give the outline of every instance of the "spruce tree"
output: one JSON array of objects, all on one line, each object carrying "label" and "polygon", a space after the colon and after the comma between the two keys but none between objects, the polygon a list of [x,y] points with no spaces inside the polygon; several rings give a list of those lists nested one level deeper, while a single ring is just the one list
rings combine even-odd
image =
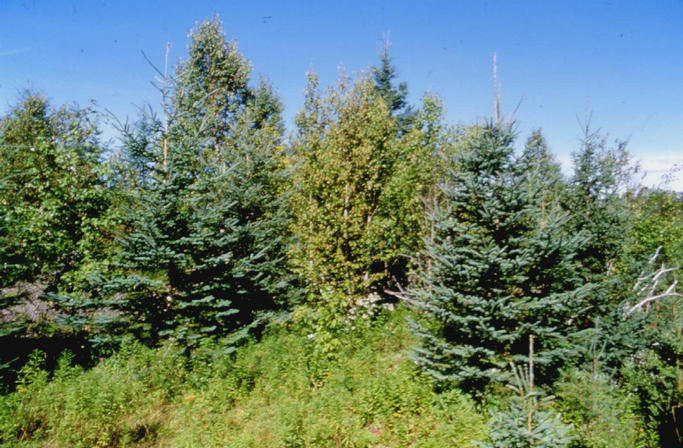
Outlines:
[{"label": "spruce tree", "polygon": [[[557,200],[560,194],[566,190],[564,181],[559,163],[555,161],[549,150],[547,142],[541,130],[538,129],[533,131],[527,140],[522,154],[521,161],[529,172],[527,175],[529,182],[534,183],[536,187],[544,189],[542,202],[548,204]],[[535,187],[529,184],[530,189]]]},{"label": "spruce tree", "polygon": [[376,91],[385,102],[391,114],[396,117],[398,122],[400,131],[405,132],[409,129],[412,122],[415,117],[415,112],[407,102],[408,88],[406,81],[395,84],[394,80],[398,76],[396,67],[393,64],[389,49],[390,49],[390,42],[385,37],[380,55],[380,61],[379,66],[373,68],[373,77]]},{"label": "spruce tree", "polygon": [[625,142],[619,141],[613,146],[609,145],[606,136],[597,131],[591,131],[588,124],[585,129],[580,149],[573,154],[574,172],[569,181],[569,185],[563,197],[564,206],[570,217],[567,226],[570,232],[583,233],[587,238],[586,244],[582,245],[577,255],[581,275],[586,283],[593,285],[588,303],[590,307],[586,315],[585,327],[593,327],[597,319],[601,319],[607,335],[617,336],[622,330],[620,305],[630,292],[631,278],[620,261],[624,258],[626,243],[631,233],[632,219],[624,194],[628,192],[632,174]]},{"label": "spruce tree", "polygon": [[583,231],[589,235],[590,240],[582,249],[579,255],[587,277],[591,280],[602,277],[607,272],[611,271],[616,262],[628,231],[629,216],[626,203],[620,195],[626,192],[630,178],[629,160],[625,142],[618,141],[614,147],[608,146],[607,138],[596,131],[592,131],[586,126],[580,149],[573,154],[574,168],[569,194],[565,200],[567,209],[571,211],[571,225],[574,231]]},{"label": "spruce tree", "polygon": [[277,309],[288,283],[285,259],[287,215],[281,198],[283,167],[281,104],[268,85],[248,86],[249,66],[233,45],[225,41],[219,21],[201,23],[192,33],[188,60],[180,64],[175,76],[167,124],[152,116],[126,136],[129,159],[149,173],[141,194],[135,193],[128,216],[130,232],[123,238],[118,274],[106,288],[112,299],[109,303],[128,318],[127,326],[143,338],[169,337],[192,344],[202,337],[222,335],[252,324],[261,311]]},{"label": "spruce tree", "polygon": [[420,271],[420,287],[412,290],[409,300],[424,319],[414,327],[424,343],[414,353],[419,364],[438,379],[462,384],[478,390],[489,382],[503,379],[506,363],[521,361],[526,353],[526,342],[531,334],[538,340],[537,361],[541,377],[563,359],[562,341],[571,331],[572,324],[583,311],[583,289],[574,270],[575,253],[584,241],[581,235],[570,235],[565,231],[566,215],[553,204],[542,210],[539,189],[529,180],[525,163],[516,158],[513,151],[514,133],[509,126],[496,123],[471,128],[462,140],[460,150],[447,160],[450,166],[440,186],[444,198],[429,213],[435,229],[433,236],[427,240],[423,258],[430,263]]}]

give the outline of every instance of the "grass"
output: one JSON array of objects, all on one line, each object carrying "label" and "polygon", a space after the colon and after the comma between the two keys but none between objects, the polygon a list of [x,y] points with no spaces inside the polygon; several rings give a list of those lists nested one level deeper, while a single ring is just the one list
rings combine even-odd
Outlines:
[{"label": "grass", "polygon": [[86,371],[72,365],[67,355],[52,375],[42,369],[40,356],[36,355],[23,371],[17,392],[0,397],[0,437],[4,446],[29,447],[288,447],[467,447],[487,434],[486,420],[467,397],[458,391],[436,394],[429,379],[421,375],[408,356],[413,339],[405,323],[405,312],[395,312],[361,328],[339,335],[340,348],[334,357],[317,354],[315,337],[301,328],[289,325],[269,330],[261,340],[242,347],[234,354],[226,355],[219,344],[207,344],[188,358],[173,344],[151,350],[133,342],[126,343],[117,354]]}]

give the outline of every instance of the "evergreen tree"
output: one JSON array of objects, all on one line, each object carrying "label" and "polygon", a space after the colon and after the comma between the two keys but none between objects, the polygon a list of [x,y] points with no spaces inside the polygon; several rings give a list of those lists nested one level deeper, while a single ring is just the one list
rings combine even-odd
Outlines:
[{"label": "evergreen tree", "polygon": [[391,114],[397,118],[399,125],[399,129],[403,132],[407,131],[411,123],[415,116],[415,112],[407,101],[408,87],[406,82],[401,82],[396,85],[394,81],[397,76],[397,71],[395,66],[393,65],[389,50],[390,46],[388,39],[384,39],[383,46],[380,56],[380,62],[379,67],[373,68],[373,77],[376,91],[385,102]]},{"label": "evergreen tree", "polygon": [[536,198],[540,207],[541,219],[543,220],[549,210],[553,205],[557,206],[559,198],[566,194],[566,183],[562,175],[560,165],[554,159],[548,148],[547,142],[540,129],[532,132],[526,142],[520,161],[525,174],[527,184],[525,188],[531,191]]},{"label": "evergreen tree", "polygon": [[285,257],[287,217],[280,195],[283,181],[281,104],[266,84],[253,88],[248,86],[249,66],[225,39],[219,21],[201,23],[192,33],[188,60],[178,67],[167,124],[152,116],[126,136],[128,158],[149,174],[143,178],[144,191],[133,200],[128,223],[131,232],[123,238],[119,269],[121,273],[107,285],[111,305],[125,313],[130,327],[142,338],[172,337],[190,344],[205,336],[222,335],[253,323],[259,312],[277,308],[287,286]]},{"label": "evergreen tree", "polygon": [[502,380],[506,363],[518,360],[526,352],[525,341],[533,334],[539,343],[537,363],[542,377],[563,359],[562,341],[571,330],[571,325],[584,310],[584,292],[574,268],[575,253],[584,241],[581,235],[568,235],[565,230],[566,216],[553,204],[543,212],[538,188],[531,189],[525,164],[514,157],[513,150],[513,133],[509,126],[496,123],[472,128],[463,139],[461,148],[449,162],[450,167],[441,186],[443,199],[430,214],[436,232],[427,242],[423,257],[431,263],[420,271],[420,287],[413,290],[409,300],[426,320],[414,327],[424,342],[416,352],[416,360],[430,373],[441,380],[454,381],[476,389],[493,380]]},{"label": "evergreen tree", "polygon": [[507,385],[515,392],[507,401],[508,408],[494,412],[489,443],[483,446],[494,448],[503,447],[525,448],[562,447],[570,446],[573,439],[572,426],[563,422],[560,414],[553,409],[553,397],[544,395],[542,391],[535,387],[534,376],[533,340],[531,337],[529,347],[529,360],[526,366],[521,367],[511,364],[514,381]]},{"label": "evergreen tree", "polygon": [[530,172],[527,176],[531,182],[534,182],[537,186],[545,189],[543,202],[549,203],[558,198],[558,194],[565,190],[560,164],[556,162],[550,152],[545,138],[540,129],[532,132],[526,142],[521,161]]},{"label": "evergreen tree", "polygon": [[566,198],[566,208],[571,211],[570,225],[574,231],[582,231],[588,234],[590,240],[581,250],[579,254],[588,280],[594,280],[611,271],[617,259],[628,230],[629,217],[626,203],[620,195],[625,192],[630,175],[628,164],[628,155],[625,142],[618,142],[614,148],[608,147],[606,137],[597,132],[590,131],[587,125],[580,150],[573,154],[574,172],[571,181],[571,188]]}]

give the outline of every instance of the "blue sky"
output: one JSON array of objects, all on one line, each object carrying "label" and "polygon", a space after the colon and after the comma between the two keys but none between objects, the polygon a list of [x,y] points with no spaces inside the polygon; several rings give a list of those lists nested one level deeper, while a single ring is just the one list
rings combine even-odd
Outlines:
[{"label": "blue sky", "polygon": [[[262,76],[272,82],[285,103],[288,128],[301,104],[306,71],[312,69],[320,74],[323,85],[335,82],[340,66],[352,74],[376,62],[383,33],[389,32],[394,60],[403,80],[408,82],[413,102],[428,90],[442,96],[452,123],[470,123],[491,115],[493,93],[491,70],[493,52],[498,54],[498,70],[504,113],[516,112],[521,143],[533,128],[542,127],[555,154],[566,168],[580,136],[580,122],[592,111],[592,123],[615,138],[628,139],[630,152],[650,174],[646,181],[655,184],[659,175],[674,163],[683,164],[683,1],[510,1],[343,1],[278,2],[274,1],[118,1],[0,0],[0,112],[16,101],[17,93],[27,87],[46,93],[55,103],[74,102],[84,105],[91,99],[119,116],[134,115],[136,106],[160,101],[150,82],[155,74],[141,54],[141,50],[161,66],[166,42],[172,43],[172,61],[185,56],[188,30],[197,22],[219,13],[228,35],[252,63],[255,78]],[[674,187],[683,190],[681,175]]]}]

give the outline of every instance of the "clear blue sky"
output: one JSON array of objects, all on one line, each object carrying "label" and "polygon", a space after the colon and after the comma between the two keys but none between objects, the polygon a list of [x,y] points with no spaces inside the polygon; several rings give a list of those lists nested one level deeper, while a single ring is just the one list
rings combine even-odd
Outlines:
[{"label": "clear blue sky", "polygon": [[[593,111],[593,124],[616,138],[629,139],[631,153],[650,171],[662,170],[674,163],[683,163],[683,1],[472,1],[334,1],[285,2],[281,1],[128,1],[0,0],[0,112],[16,101],[17,93],[27,87],[46,93],[55,103],[74,102],[84,105],[91,99],[121,116],[134,114],[134,104],[157,103],[159,99],[149,82],[155,74],[141,55],[142,50],[161,65],[166,42],[171,42],[173,61],[185,56],[188,30],[197,22],[219,13],[229,38],[237,40],[239,48],[252,63],[255,75],[270,79],[285,103],[288,128],[301,103],[306,71],[311,68],[320,74],[323,85],[335,82],[340,65],[351,74],[376,62],[383,32],[389,31],[395,63],[415,102],[427,90],[441,95],[447,107],[450,122],[467,123],[490,116],[493,93],[491,71],[492,53],[497,52],[504,113],[509,113],[522,101],[516,114],[522,142],[533,128],[542,127],[557,158],[566,165],[581,133],[578,121]],[[681,175],[675,187],[683,191]]]}]

